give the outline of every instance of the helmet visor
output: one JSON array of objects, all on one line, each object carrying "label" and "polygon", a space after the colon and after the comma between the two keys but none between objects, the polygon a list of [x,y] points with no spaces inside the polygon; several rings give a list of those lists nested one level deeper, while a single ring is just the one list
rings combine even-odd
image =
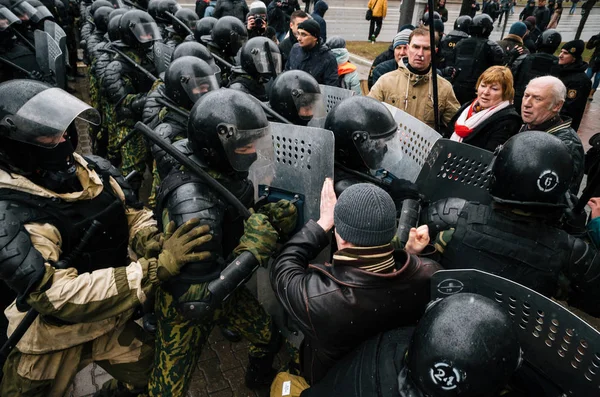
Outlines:
[{"label": "helmet visor", "polygon": [[29,21],[32,17],[37,11],[36,8],[31,5],[27,1],[22,1],[10,9],[21,21]]},{"label": "helmet visor", "polygon": [[161,40],[162,38],[158,25],[154,22],[147,22],[143,23],[137,23],[130,27],[130,29],[133,34],[140,43],[144,43],[156,41]]},{"label": "helmet visor", "polygon": [[17,23],[21,23],[20,19],[12,12],[7,8],[5,7],[0,7],[0,31],[3,31],[9,28],[12,24]]},{"label": "helmet visor", "polygon": [[251,130],[239,130],[233,125],[222,123],[217,128],[219,138],[226,154],[229,162],[233,169],[240,172],[248,171],[251,165],[257,161],[262,162],[273,158],[273,147],[271,135],[270,125],[262,128]]},{"label": "helmet visor", "polygon": [[215,75],[209,75],[211,76],[197,77],[192,77],[182,76],[181,84],[190,99],[194,103],[203,95],[208,92],[219,88],[219,84]]},{"label": "helmet visor", "polygon": [[303,120],[320,119],[326,117],[326,109],[322,94],[320,93],[306,93],[299,89],[292,89],[292,96],[299,118]]},{"label": "helmet visor", "polygon": [[282,58],[280,53],[275,52],[271,51],[268,53],[264,50],[252,51],[252,59],[258,73],[263,74],[273,74],[277,75],[281,73],[282,67]]},{"label": "helmet visor", "polygon": [[67,129],[76,118],[96,125],[100,124],[100,116],[96,109],[64,91],[58,88],[49,88],[37,94],[27,102],[13,115],[7,116],[2,122],[15,126],[9,129],[7,138],[47,148],[53,148],[59,144]]},{"label": "helmet visor", "polygon": [[395,131],[382,137],[371,138],[368,132],[362,131],[357,131],[352,134],[352,140],[355,145],[357,150],[366,166],[372,170],[385,170],[391,173],[398,178],[402,178],[401,162],[403,157],[402,143],[396,127]]},{"label": "helmet visor", "polygon": [[36,7],[36,13],[31,17],[31,21],[36,24],[44,20],[49,18],[53,20],[54,18],[52,14],[48,9],[46,6],[38,6],[40,7]]}]

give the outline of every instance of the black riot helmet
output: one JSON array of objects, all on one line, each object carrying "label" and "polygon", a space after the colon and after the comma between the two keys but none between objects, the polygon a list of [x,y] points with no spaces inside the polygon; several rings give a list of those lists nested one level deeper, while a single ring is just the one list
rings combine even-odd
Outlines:
[{"label": "black riot helmet", "polygon": [[176,0],[159,0],[158,5],[156,20],[164,23],[171,24],[172,22],[172,17],[167,14],[171,14],[174,15],[181,7]]},{"label": "black riot helmet", "polygon": [[159,4],[161,0],[150,0],[148,3],[147,12],[157,21]]},{"label": "black riot helmet", "polygon": [[101,7],[93,14],[95,28],[97,32],[106,33],[108,30],[108,25],[110,18],[111,13],[116,10],[110,7]]},{"label": "black riot helmet", "polygon": [[184,56],[192,56],[203,60],[210,65],[213,69],[215,73],[220,73],[220,68],[216,65],[213,57],[209,50],[203,45],[197,42],[188,41],[190,42],[184,42],[178,45],[173,52],[172,55],[171,61],[173,61]]},{"label": "black riot helmet", "polygon": [[220,89],[206,94],[195,104],[190,113],[188,125],[188,136],[193,152],[212,168],[222,172],[246,172],[256,159],[259,146],[272,151],[272,146],[269,123],[261,106],[247,94],[236,90],[228,89]]},{"label": "black riot helmet", "polygon": [[212,30],[217,21],[217,19],[213,17],[205,17],[196,22],[194,30],[194,36],[196,41],[200,43],[201,41],[201,37],[211,35]]},{"label": "black riot helmet", "polygon": [[219,88],[214,69],[204,61],[198,58],[190,56],[184,56],[177,59],[170,64],[165,74],[165,91],[166,95],[183,108],[190,109],[197,100],[202,96],[208,92]]},{"label": "black riot helmet", "polygon": [[124,9],[114,9],[109,16],[109,21],[107,27],[108,36],[110,41],[113,42],[117,41],[121,39],[119,27],[121,18],[128,11]]},{"label": "black riot helmet", "polygon": [[73,155],[77,142],[77,133],[73,122],[76,118],[96,124],[100,121],[98,112],[80,100],[60,89],[34,80],[17,80],[0,83],[0,137],[0,167],[8,171],[29,176],[34,182],[60,193],[70,188],[62,183],[77,180]]},{"label": "black riot helmet", "polygon": [[20,24],[21,20],[8,8],[0,4],[0,32],[7,30],[11,25],[16,24]]},{"label": "black riot helmet", "polygon": [[470,16],[466,15],[463,15],[458,17],[455,21],[454,26],[454,30],[462,31],[463,32],[469,34],[469,30],[473,22],[473,20]]},{"label": "black riot helmet", "polygon": [[279,48],[273,41],[265,37],[259,36],[251,39],[243,46],[240,55],[240,62],[243,70],[250,75],[255,77],[264,76],[268,78],[275,77],[281,73],[282,67],[282,60]]},{"label": "black riot helmet", "polygon": [[24,23],[26,23],[32,19],[32,18],[37,12],[36,8],[24,0],[9,0],[10,6],[6,5],[12,12],[15,15]]},{"label": "black riot helmet", "polygon": [[324,103],[319,84],[314,77],[304,71],[296,70],[290,70],[281,74],[276,78],[271,86],[269,96],[269,102],[272,109],[285,118],[297,125],[307,125],[310,119],[324,117],[325,113]]},{"label": "black riot helmet", "polygon": [[137,47],[150,45],[155,41],[162,39],[160,32],[156,23],[152,17],[146,12],[139,10],[129,10],[121,18],[119,24],[119,31],[121,40],[130,47]]},{"label": "black riot helmet", "polygon": [[483,38],[488,38],[493,30],[493,20],[489,15],[485,14],[479,14],[473,18],[471,28],[470,26],[469,33],[471,36]]},{"label": "black riot helmet", "polygon": [[231,16],[224,16],[219,19],[214,26],[211,35],[211,42],[226,56],[234,57],[247,40],[248,38],[248,33],[245,26],[238,18]]},{"label": "black riot helmet", "polygon": [[[508,315],[499,304],[484,296],[468,293],[459,293],[437,302],[428,309],[420,321],[413,334],[407,354],[408,380],[413,382],[424,395],[431,397],[481,397],[495,395],[508,381],[521,364],[521,351],[518,339],[513,323]],[[399,387],[403,387],[404,380],[399,377]]]},{"label": "black riot helmet", "polygon": [[[425,12],[421,20],[422,23],[427,26],[427,25],[429,22],[429,12]],[[433,19],[436,20],[441,20],[441,17],[439,13],[435,11],[434,11],[433,15]]]},{"label": "black riot helmet", "polygon": [[37,12],[31,17],[31,22],[37,25],[39,24],[43,24],[44,21],[47,20],[53,21],[55,19],[53,15],[45,5],[38,0],[27,0],[27,2],[35,8]]},{"label": "black riot helmet", "polygon": [[563,206],[565,202],[565,195],[568,190],[574,176],[574,167],[572,158],[566,145],[559,139],[551,134],[539,131],[528,131],[518,134],[507,141],[500,149],[494,160],[491,170],[490,193],[493,199],[498,202],[530,206],[546,206],[550,207]]},{"label": "black riot helmet", "polygon": [[95,0],[97,1],[93,2],[90,8],[89,12],[91,16],[95,15],[95,12],[101,7],[109,7],[113,9],[115,9],[115,8],[112,3],[106,0]]},{"label": "black riot helmet", "polygon": [[[177,19],[185,24],[192,32],[195,27],[196,23],[199,19],[198,15],[194,11],[184,8],[179,9],[174,15]],[[177,22],[173,22],[173,27],[176,32],[180,37],[184,38],[189,35],[189,31],[187,30]]]},{"label": "black riot helmet", "polygon": [[[387,168],[382,163],[386,154],[396,152],[387,150],[388,140],[394,136],[398,129],[398,125],[388,109],[380,102],[372,98],[361,96],[353,96],[342,101],[328,113],[325,122],[324,128],[333,131],[335,138],[335,160],[350,168],[357,170]],[[399,137],[395,143],[400,144]]]},{"label": "black riot helmet", "polygon": [[554,54],[560,45],[562,40],[561,34],[555,29],[547,29],[540,35],[538,37],[535,44],[539,52]]}]

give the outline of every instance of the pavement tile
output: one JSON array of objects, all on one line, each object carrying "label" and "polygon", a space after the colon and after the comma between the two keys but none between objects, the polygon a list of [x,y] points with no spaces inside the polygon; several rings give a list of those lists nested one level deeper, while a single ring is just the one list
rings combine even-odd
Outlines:
[{"label": "pavement tile", "polygon": [[264,393],[256,392],[247,388],[244,382],[245,370],[241,368],[236,368],[228,371],[224,371],[223,376],[230,382],[232,392],[235,397],[257,397],[268,396],[268,393]]},{"label": "pavement tile", "polygon": [[220,364],[218,358],[205,361],[201,367],[203,373],[206,378],[207,382],[207,391],[212,394],[214,392],[229,388],[229,383],[225,379],[221,371]]},{"label": "pavement tile", "polygon": [[208,397],[209,395],[207,389],[207,381],[202,370],[198,366],[192,376],[192,380],[190,386],[186,395],[186,397]]},{"label": "pavement tile", "polygon": [[210,397],[231,397],[234,395],[231,389],[227,389],[223,390],[213,393],[210,394]]},{"label": "pavement tile", "polygon": [[233,353],[230,342],[223,341],[213,344],[211,347],[218,357],[221,367],[221,371],[225,372],[226,371],[235,368],[241,367],[241,362],[237,359]]}]

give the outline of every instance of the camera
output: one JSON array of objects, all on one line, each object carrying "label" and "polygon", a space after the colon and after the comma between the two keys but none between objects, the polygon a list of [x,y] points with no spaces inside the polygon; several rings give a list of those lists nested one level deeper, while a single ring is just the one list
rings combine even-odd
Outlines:
[{"label": "camera", "polygon": [[265,19],[263,15],[261,14],[255,14],[254,17],[254,23],[256,28],[263,28],[265,24]]}]

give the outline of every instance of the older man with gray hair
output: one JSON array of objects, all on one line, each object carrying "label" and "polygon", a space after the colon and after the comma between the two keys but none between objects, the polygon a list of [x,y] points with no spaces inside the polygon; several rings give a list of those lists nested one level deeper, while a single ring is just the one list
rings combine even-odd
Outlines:
[{"label": "older man with gray hair", "polygon": [[552,76],[543,76],[531,80],[525,89],[521,109],[521,113],[524,124],[520,132],[531,130],[545,131],[555,136],[563,141],[570,151],[574,165],[574,176],[570,186],[571,193],[577,195],[581,181],[583,177],[584,155],[583,145],[575,130],[571,126],[571,119],[560,115],[566,96],[566,88],[560,79]]}]

